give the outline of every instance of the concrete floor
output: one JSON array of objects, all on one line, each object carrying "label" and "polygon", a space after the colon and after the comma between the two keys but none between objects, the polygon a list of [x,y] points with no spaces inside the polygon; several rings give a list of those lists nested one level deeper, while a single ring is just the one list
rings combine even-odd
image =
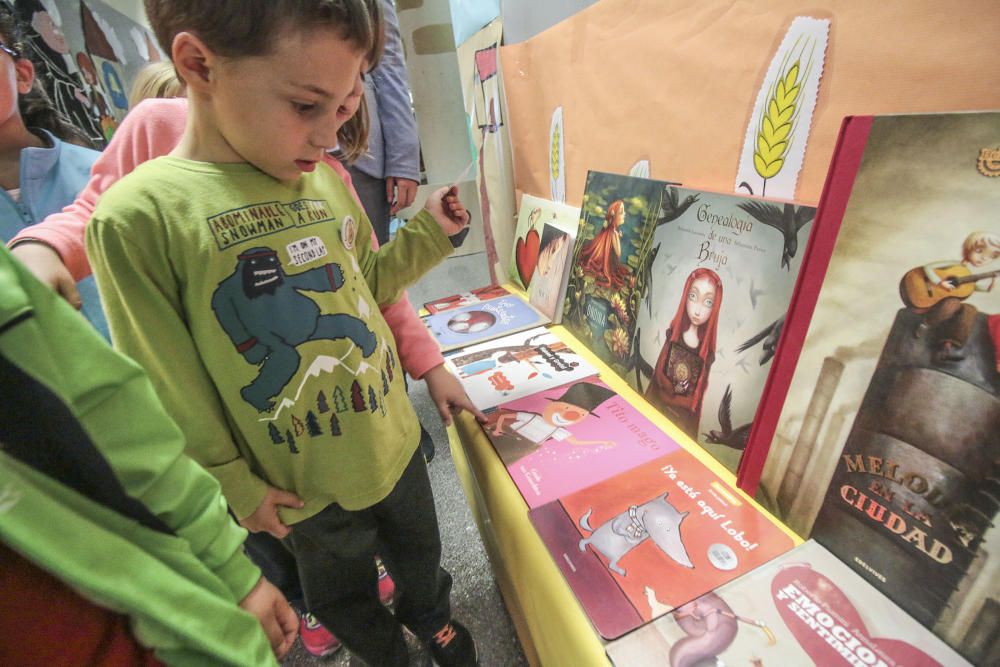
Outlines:
[{"label": "concrete floor", "polygon": [[[429,467],[443,543],[443,565],[453,576],[452,605],[454,616],[468,627],[476,639],[481,665],[485,667],[523,666],[527,663],[496,583],[465,496],[454,469],[445,430],[423,382],[410,382],[410,396],[421,422],[431,434],[436,444],[436,455]],[[488,284],[489,277],[484,254],[479,253],[446,260],[409,290],[409,298],[416,308],[432,299]],[[328,667],[358,664],[344,648],[328,658],[317,658],[307,653],[298,642],[283,663],[286,667],[323,666]],[[422,665],[429,663],[428,653],[411,640],[411,664]]]}]

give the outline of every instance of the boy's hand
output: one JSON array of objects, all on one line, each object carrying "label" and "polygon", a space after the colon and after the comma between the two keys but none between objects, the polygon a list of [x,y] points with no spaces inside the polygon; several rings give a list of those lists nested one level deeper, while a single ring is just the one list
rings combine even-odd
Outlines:
[{"label": "boy's hand", "polygon": [[281,592],[262,576],[254,587],[239,604],[241,608],[255,616],[259,621],[269,640],[276,657],[280,660],[287,654],[297,636],[298,620],[296,615]]},{"label": "boy's hand", "polygon": [[425,207],[434,217],[446,235],[452,236],[461,232],[467,225],[469,221],[469,214],[459,198],[457,186],[453,186],[436,190],[428,198]]},{"label": "boy's hand", "polygon": [[249,516],[239,521],[241,525],[252,532],[267,532],[279,539],[286,537],[290,531],[289,527],[282,522],[278,514],[278,506],[284,506],[299,509],[304,506],[303,501],[293,493],[269,486],[263,500],[256,510]]},{"label": "boy's hand", "polygon": [[16,245],[10,252],[29,269],[35,277],[55,291],[74,307],[79,310],[82,305],[82,301],[73,278],[60,256],[52,247],[42,242],[26,241]]},{"label": "boy's hand", "polygon": [[425,373],[422,379],[426,381],[429,393],[436,406],[445,425],[449,427],[452,423],[452,414],[460,412],[464,409],[470,411],[481,424],[487,420],[486,416],[473,404],[459,381],[445,368],[444,364],[440,364]]}]

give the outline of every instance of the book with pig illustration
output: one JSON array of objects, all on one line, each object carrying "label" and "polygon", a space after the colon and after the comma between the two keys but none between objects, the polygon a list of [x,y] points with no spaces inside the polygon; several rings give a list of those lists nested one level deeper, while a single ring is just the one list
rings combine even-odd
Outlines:
[{"label": "book with pig illustration", "polygon": [[735,580],[688,603],[606,646],[607,654],[617,667],[678,667],[696,665],[880,665],[886,667],[957,667],[969,663],[812,539]]},{"label": "book with pig illustration", "polygon": [[548,319],[519,296],[511,294],[494,299],[424,316],[423,321],[442,349],[446,352],[548,323]]},{"label": "book with pig illustration", "polygon": [[481,302],[490,300],[510,294],[509,290],[499,285],[489,285],[482,287],[436,299],[425,303],[424,308],[431,314],[442,312]]},{"label": "book with pig illustration", "polygon": [[484,430],[529,506],[535,507],[680,448],[678,444],[595,376],[501,404],[490,412]]},{"label": "book with pig illustration", "polygon": [[792,548],[794,543],[773,521],[730,487],[689,452],[679,449],[587,488],[531,510],[529,517],[598,633],[611,640],[742,575]]},{"label": "book with pig illustration", "polygon": [[539,327],[468,347],[446,357],[446,365],[460,381],[473,403],[482,410],[573,381],[597,375],[598,371],[546,328]]}]

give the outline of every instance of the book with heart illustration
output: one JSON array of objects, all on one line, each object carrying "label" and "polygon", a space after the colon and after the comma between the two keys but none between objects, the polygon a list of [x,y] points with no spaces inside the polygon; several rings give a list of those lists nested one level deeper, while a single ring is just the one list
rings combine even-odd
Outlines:
[{"label": "book with heart illustration", "polygon": [[731,582],[688,603],[606,646],[607,654],[617,667],[654,667],[707,664],[748,665],[863,665],[949,667],[970,664],[815,541],[810,540]]},{"label": "book with heart illustration", "polygon": [[680,448],[617,475],[529,511],[529,517],[554,560],[599,634],[612,640],[760,566],[792,548],[795,542],[778,524],[686,450]]},{"label": "book with heart illustration", "polygon": [[566,204],[524,194],[521,199],[508,273],[512,282],[530,293],[532,282],[539,281],[536,291],[541,293],[532,301],[554,321],[558,322],[557,310],[561,310],[562,296],[565,292],[564,270],[568,268],[567,260],[572,251],[580,216],[580,209]]},{"label": "book with heart illustration", "polygon": [[448,367],[461,382],[469,397],[478,408],[485,409],[580,379],[595,375],[599,372],[565,343],[544,327],[538,327],[468,347],[447,356],[445,360]]},{"label": "book with heart illustration", "polygon": [[436,299],[425,303],[424,308],[431,314],[452,310],[465,306],[490,300],[511,294],[508,289],[500,285],[490,285]]},{"label": "book with heart illustration", "polygon": [[421,318],[443,352],[447,352],[549,323],[549,319],[518,295],[509,294],[489,300],[470,304],[453,309],[426,315]]},{"label": "book with heart illustration", "polygon": [[533,508],[593,484],[679,448],[678,444],[597,377],[590,377],[502,403],[487,412],[488,419],[483,428],[529,507]]}]

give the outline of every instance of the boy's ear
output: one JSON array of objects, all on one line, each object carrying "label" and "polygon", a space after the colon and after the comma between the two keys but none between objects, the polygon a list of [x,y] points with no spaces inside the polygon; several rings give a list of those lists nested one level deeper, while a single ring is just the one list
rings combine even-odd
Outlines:
[{"label": "boy's ear", "polygon": [[32,88],[35,76],[35,69],[32,61],[27,58],[20,58],[15,61],[15,66],[17,90],[20,95],[26,95]]},{"label": "boy's ear", "polygon": [[189,88],[196,90],[204,90],[211,82],[210,71],[216,60],[214,53],[194,34],[187,32],[180,32],[175,37],[172,44],[171,57],[179,76],[184,80]]}]

